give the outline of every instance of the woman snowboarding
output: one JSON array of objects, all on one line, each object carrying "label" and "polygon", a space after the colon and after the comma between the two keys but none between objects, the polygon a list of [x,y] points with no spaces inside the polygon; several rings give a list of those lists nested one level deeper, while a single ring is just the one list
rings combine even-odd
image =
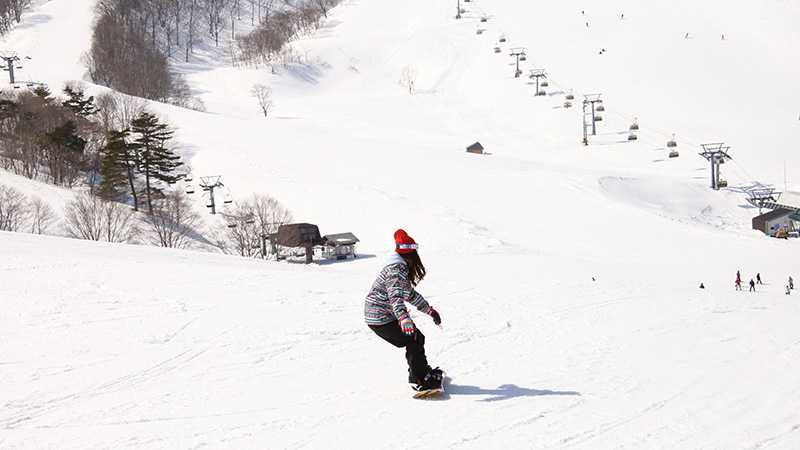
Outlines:
[{"label": "woman snowboarding", "polygon": [[413,288],[426,276],[426,270],[419,256],[416,242],[404,230],[398,229],[394,235],[396,250],[379,274],[366,298],[365,305],[365,320],[370,329],[387,342],[399,348],[405,348],[408,367],[408,381],[416,391],[427,391],[441,388],[443,371],[438,368],[432,369],[428,364],[424,349],[425,337],[415,325],[406,308],[406,301],[422,312],[431,316],[436,326],[441,323],[440,314]]}]

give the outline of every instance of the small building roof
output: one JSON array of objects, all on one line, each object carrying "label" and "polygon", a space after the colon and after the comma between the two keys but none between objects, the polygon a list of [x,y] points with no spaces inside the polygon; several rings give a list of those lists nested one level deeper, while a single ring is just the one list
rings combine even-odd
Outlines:
[{"label": "small building roof", "polygon": [[270,236],[277,244],[286,247],[304,247],[318,245],[323,242],[322,238],[316,225],[305,223],[298,223],[296,224],[289,224],[280,226],[277,233]]},{"label": "small building roof", "polygon": [[758,216],[753,219],[758,219],[765,222],[771,220],[777,219],[791,214],[793,211],[785,209],[780,208],[765,213]]},{"label": "small building roof", "polygon": [[323,236],[323,240],[329,243],[333,243],[339,245],[349,245],[354,244],[360,242],[360,241],[354,234],[350,232],[343,233],[331,234]]},{"label": "small building roof", "polygon": [[478,150],[482,151],[485,149],[484,148],[480,142],[475,142],[475,143],[467,147],[468,152],[469,151],[473,151]]}]

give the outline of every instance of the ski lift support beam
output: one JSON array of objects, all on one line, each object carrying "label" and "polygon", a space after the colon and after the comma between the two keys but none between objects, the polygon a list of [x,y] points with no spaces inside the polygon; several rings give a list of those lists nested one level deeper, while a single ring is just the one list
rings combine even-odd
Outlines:
[{"label": "ski lift support beam", "polygon": [[711,188],[718,191],[720,187],[720,165],[725,159],[730,160],[732,159],[728,152],[731,146],[727,146],[723,143],[709,143],[701,145],[703,151],[698,154],[711,163]]}]

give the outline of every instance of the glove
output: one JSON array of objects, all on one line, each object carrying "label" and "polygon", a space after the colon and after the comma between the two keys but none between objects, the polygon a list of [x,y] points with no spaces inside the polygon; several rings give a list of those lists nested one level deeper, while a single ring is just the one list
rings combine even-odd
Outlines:
[{"label": "glove", "polygon": [[415,334],[416,330],[415,326],[413,322],[409,316],[405,316],[404,318],[399,321],[401,329],[403,333],[409,336],[413,336]]},{"label": "glove", "polygon": [[434,324],[438,326],[439,325],[441,324],[441,318],[439,314],[433,307],[429,307],[428,314],[432,317]]}]

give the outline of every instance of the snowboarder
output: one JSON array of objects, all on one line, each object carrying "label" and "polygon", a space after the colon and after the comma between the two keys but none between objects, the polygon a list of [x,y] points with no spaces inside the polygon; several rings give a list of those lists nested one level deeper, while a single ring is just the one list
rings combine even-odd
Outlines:
[{"label": "snowboarder", "polygon": [[704,283],[701,282],[700,286],[698,287],[701,289],[705,289]]},{"label": "snowboarder", "polygon": [[793,282],[793,278],[790,276],[789,275],[788,281],[788,285],[790,290],[793,290],[794,288]]},{"label": "snowboarder", "polygon": [[786,295],[790,295],[791,291],[790,287],[788,285],[784,288],[786,289],[785,292]]},{"label": "snowboarder", "polygon": [[394,234],[396,251],[381,270],[365,300],[365,320],[370,329],[387,342],[399,348],[405,348],[408,367],[408,381],[416,391],[427,391],[441,388],[443,371],[438,368],[430,368],[424,351],[425,337],[415,324],[406,308],[405,301],[431,317],[435,325],[441,325],[441,316],[414,288],[426,276],[426,270],[417,252],[418,246],[405,230],[399,229]]},{"label": "snowboarder", "polygon": [[760,273],[757,273],[756,280],[757,280],[757,284],[761,285],[763,284],[761,278]]},{"label": "snowboarder", "polygon": [[751,279],[749,284],[750,286],[750,292],[755,292],[756,290],[755,288],[756,284],[754,280],[752,279]]}]

